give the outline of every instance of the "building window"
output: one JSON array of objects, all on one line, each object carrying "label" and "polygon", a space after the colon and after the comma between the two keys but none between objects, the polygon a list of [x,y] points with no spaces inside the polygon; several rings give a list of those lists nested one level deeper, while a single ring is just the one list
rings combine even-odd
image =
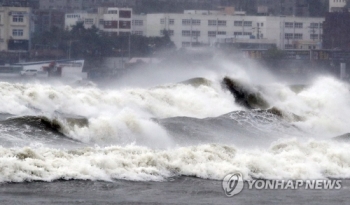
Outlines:
[{"label": "building window", "polygon": [[170,36],[174,36],[174,30],[168,30],[168,35]]},{"label": "building window", "polygon": [[192,25],[200,25],[201,23],[201,21],[197,19],[193,19],[192,21]]},{"label": "building window", "polygon": [[226,21],[220,20],[218,20],[218,26],[226,26]]},{"label": "building window", "polygon": [[208,31],[208,37],[216,37],[216,31]]},{"label": "building window", "polygon": [[103,25],[104,24],[104,20],[103,19],[99,19],[99,24]]},{"label": "building window", "polygon": [[242,32],[234,32],[234,36],[238,36],[242,35]]},{"label": "building window", "polygon": [[243,25],[249,27],[253,26],[252,25],[252,21],[244,21]]},{"label": "building window", "polygon": [[241,21],[234,21],[234,26],[243,26],[243,22]]},{"label": "building window", "polygon": [[247,36],[251,36],[253,34],[250,32],[244,32],[243,35]]},{"label": "building window", "polygon": [[129,10],[120,10],[119,13],[119,17],[122,18],[131,18],[131,11]]},{"label": "building window", "polygon": [[14,36],[23,36],[23,30],[21,29],[13,29],[12,34]]},{"label": "building window", "polygon": [[295,23],[295,28],[303,28],[303,23]]},{"label": "building window", "polygon": [[310,39],[314,40],[318,40],[319,36],[318,34],[310,34]]},{"label": "building window", "polygon": [[131,29],[131,21],[119,21],[119,28],[122,29]]},{"label": "building window", "polygon": [[285,28],[293,28],[293,24],[294,25],[292,22],[285,22]]},{"label": "building window", "polygon": [[200,31],[192,31],[192,36],[199,37],[200,35]]},{"label": "building window", "polygon": [[295,34],[294,35],[294,39],[303,39],[303,34],[297,33]]},{"label": "building window", "polygon": [[197,19],[191,19],[193,20],[189,19],[183,19],[182,21],[182,25],[191,25],[191,21],[193,26],[194,25],[197,26],[195,25],[200,25],[201,23],[201,21]]},{"label": "building window", "polygon": [[310,23],[310,28],[318,28],[319,26],[319,24],[317,23]]},{"label": "building window", "polygon": [[118,11],[116,10],[110,10],[106,13],[111,14],[118,14]]},{"label": "building window", "polygon": [[182,21],[182,25],[191,25],[191,20],[189,19],[183,19]]},{"label": "building window", "polygon": [[163,18],[161,19],[160,20],[160,24],[165,24],[165,19]]},{"label": "building window", "polygon": [[187,47],[191,46],[191,43],[189,42],[182,42],[182,47]]},{"label": "building window", "polygon": [[119,32],[119,35],[122,36],[129,36],[130,34],[130,32]]},{"label": "building window", "polygon": [[19,15],[14,15],[13,18],[13,22],[23,22],[23,16]]},{"label": "building window", "polygon": [[191,31],[189,30],[183,30],[182,32],[182,36],[191,36]]},{"label": "building window", "polygon": [[169,19],[169,23],[168,21],[169,25],[174,25],[175,24],[175,20],[173,19]]},{"label": "building window", "polygon": [[143,35],[143,31],[133,31],[133,34],[136,35]]},{"label": "building window", "polygon": [[143,26],[143,20],[133,20],[132,22],[134,26]]},{"label": "building window", "polygon": [[216,26],[217,25],[217,21],[215,20],[208,20],[208,26]]},{"label": "building window", "polygon": [[285,39],[293,39],[293,33],[285,33]]},{"label": "building window", "polygon": [[226,31],[219,31],[218,30],[217,35],[226,35]]},{"label": "building window", "polygon": [[285,44],[285,49],[293,49],[293,45],[291,44]]},{"label": "building window", "polygon": [[68,13],[67,18],[80,18],[80,15],[70,14],[69,15]]},{"label": "building window", "polygon": [[84,23],[87,24],[93,24],[93,19],[85,19]]}]

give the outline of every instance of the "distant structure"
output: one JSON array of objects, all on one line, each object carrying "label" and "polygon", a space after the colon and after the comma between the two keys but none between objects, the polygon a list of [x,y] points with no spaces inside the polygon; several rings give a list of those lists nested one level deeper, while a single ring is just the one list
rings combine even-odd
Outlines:
[{"label": "distant structure", "polygon": [[314,49],[320,49],[322,46],[322,25],[324,18],[297,17],[291,16],[251,16],[242,11],[236,11],[234,7],[226,7],[215,10],[186,10],[182,13],[161,13],[137,15],[132,15],[132,9],[124,8],[104,8],[100,7],[97,13],[81,12],[75,12],[66,14],[65,19],[65,28],[69,30],[78,22],[83,23],[86,28],[91,28],[93,25],[108,35],[127,35],[132,34],[148,36],[148,37],[168,35],[178,48],[185,47],[210,46],[215,46],[219,44],[234,44],[240,48],[267,49],[274,45],[281,49],[301,49],[305,50]]},{"label": "distant structure", "polygon": [[256,10],[258,15],[263,15],[282,16],[309,16],[309,9],[308,0],[257,0],[257,5]]},{"label": "distant structure", "polygon": [[39,7],[39,0],[0,0],[0,4],[1,6],[12,7],[30,7],[34,9],[38,9]]},{"label": "distant structure", "polygon": [[349,31],[350,25],[350,13],[346,11],[344,12],[332,12],[327,14],[325,20],[323,28],[324,30],[324,37],[323,42],[324,48],[328,49],[339,50],[350,50],[350,29]]},{"label": "distant structure", "polygon": [[64,26],[65,12],[58,10],[35,10],[31,13],[33,13],[32,17],[34,29],[35,34],[36,33],[42,33],[46,31],[50,31],[53,27],[55,27],[59,29],[63,29],[65,28]]},{"label": "distant structure", "polygon": [[84,24],[85,28],[91,28],[93,25],[98,28],[106,34],[111,36],[126,35],[130,35],[132,30],[132,17],[133,17],[131,8],[122,8],[112,7],[106,8],[101,6],[96,13],[81,12],[67,13],[65,16],[65,29],[69,30],[75,25],[80,22]]},{"label": "distant structure", "polygon": [[343,11],[343,10],[346,5],[348,1],[346,0],[329,0],[329,12],[339,12]]},{"label": "distant structure", "polygon": [[133,8],[135,13],[143,13],[166,12],[179,12],[185,9],[215,9],[221,5],[221,0],[40,0],[40,9],[52,9],[68,11],[87,10],[95,10],[99,7],[126,7]]},{"label": "distant structure", "polygon": [[25,52],[29,50],[30,43],[30,34],[31,22],[30,18],[31,14],[31,9],[28,7],[6,7],[2,6],[4,7],[0,7],[0,50],[3,51],[25,51]]},{"label": "distant structure", "polygon": [[[169,14],[165,13],[151,14],[144,15],[144,22],[139,21],[137,24],[146,25],[143,34],[147,36],[162,36],[165,30],[177,47],[213,46],[218,43],[236,44],[239,48],[250,49],[267,49],[272,44],[281,49],[301,49],[305,50],[314,49],[320,49],[322,45],[322,25],[324,18],[295,17],[291,16],[275,17],[277,16],[253,16],[245,15],[241,12],[235,12],[229,15],[218,11],[186,11],[182,14]],[[135,21],[132,28],[134,32],[138,29]]]}]

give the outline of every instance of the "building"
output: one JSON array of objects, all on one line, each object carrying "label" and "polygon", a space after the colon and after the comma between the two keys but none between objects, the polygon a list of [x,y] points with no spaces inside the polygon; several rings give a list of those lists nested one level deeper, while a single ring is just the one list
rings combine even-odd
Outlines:
[{"label": "building", "polygon": [[347,3],[347,0],[329,0],[329,12],[338,12],[343,10]]},{"label": "building", "polygon": [[306,0],[257,0],[256,5],[256,11],[258,15],[269,15],[278,16],[282,15],[287,16],[309,16],[308,1]]},{"label": "building", "polygon": [[219,42],[226,41],[243,44],[249,46],[269,45],[273,44],[282,49],[317,49],[322,47],[322,24],[325,18],[317,18],[286,16],[246,16],[245,12],[237,11],[232,7],[228,7],[217,10],[185,10],[184,13],[160,13],[152,14],[132,15],[132,10],[127,8],[99,8],[97,13],[79,12],[66,14],[65,21],[65,28],[69,29],[78,22],[83,22],[85,27],[89,28],[94,25],[102,31],[111,35],[127,35],[131,33],[150,37],[159,36],[163,36],[165,31],[178,48],[184,47],[203,46],[213,46]]},{"label": "building", "polygon": [[128,8],[121,8],[111,7],[109,8],[99,7],[97,13],[82,12],[68,13],[65,16],[65,28],[69,30],[70,29],[79,22],[83,22],[85,27],[86,28],[90,28],[94,26],[98,28],[105,33],[109,35],[127,35],[131,34],[132,30],[132,9]]},{"label": "building", "polygon": [[99,7],[127,7],[132,8],[137,13],[165,12],[179,12],[185,9],[212,9],[217,8],[220,4],[220,0],[40,0],[40,9],[52,9],[68,11],[81,10],[93,10]]},{"label": "building", "polygon": [[31,18],[30,20],[31,13],[31,9],[28,7],[0,7],[0,51],[28,51],[30,44],[30,38]]},{"label": "building", "polygon": [[41,0],[39,1],[40,9],[42,10],[51,9],[67,11],[78,10],[82,10],[83,8],[83,4],[89,2],[85,0]]},{"label": "building", "polygon": [[[177,47],[207,46],[214,45],[220,39],[230,39],[236,42],[243,41],[246,43],[266,43],[271,44],[272,41],[279,49],[317,49],[322,47],[322,25],[324,18],[295,17],[291,16],[287,17],[261,16],[246,16],[239,13],[232,15],[227,15],[220,13],[211,12],[205,13],[190,11],[186,11],[182,14],[147,14],[145,22],[139,21],[139,24],[146,24],[143,34],[147,36],[162,36],[165,29]],[[136,30],[135,25],[132,30]]]},{"label": "building", "polygon": [[42,33],[46,31],[49,31],[54,27],[61,29],[64,29],[65,18],[65,14],[63,11],[55,10],[35,10],[33,12],[34,28],[34,32],[37,33]]},{"label": "building", "polygon": [[350,25],[350,13],[348,12],[333,12],[327,14],[325,20],[323,30],[324,28],[324,41],[323,39],[324,48],[329,49],[338,50],[342,49],[343,50],[350,50],[350,29],[349,31]]}]

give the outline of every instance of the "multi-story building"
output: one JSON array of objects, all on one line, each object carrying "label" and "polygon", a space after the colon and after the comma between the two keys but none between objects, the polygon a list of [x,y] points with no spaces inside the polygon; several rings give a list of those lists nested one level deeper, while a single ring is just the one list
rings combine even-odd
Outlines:
[{"label": "multi-story building", "polygon": [[89,1],[81,0],[40,0],[39,5],[40,3],[40,8],[41,10],[48,9],[52,9],[68,11],[77,10],[82,10],[83,8],[83,4]]},{"label": "multi-story building", "polygon": [[39,0],[0,0],[0,6],[11,7],[29,7],[33,9],[38,9],[39,7]]},{"label": "multi-story building", "polygon": [[321,48],[322,36],[322,24],[325,18],[317,18],[286,16],[246,16],[245,12],[235,11],[233,7],[224,9],[212,11],[204,10],[187,10],[183,13],[160,13],[154,14],[132,15],[132,10],[124,8],[99,8],[97,13],[74,13],[66,14],[65,27],[69,29],[78,22],[84,22],[85,27],[89,28],[94,25],[101,30],[112,35],[127,35],[131,32],[137,35],[152,36],[163,36],[165,31],[178,48],[201,45],[206,46],[211,46],[223,39],[230,39],[230,42],[241,42],[247,44],[252,43],[265,44],[274,44],[281,49],[314,49]]},{"label": "multi-story building", "polygon": [[113,7],[109,8],[99,7],[97,13],[80,12],[72,13],[67,13],[65,16],[65,28],[69,30],[78,22],[83,22],[86,29],[87,28],[91,28],[93,25],[98,28],[105,33],[112,35],[127,35],[131,34],[132,28],[132,9],[128,8],[119,8]]},{"label": "multi-story building", "polygon": [[31,21],[31,9],[28,7],[0,7],[0,51],[27,51],[29,48]]},{"label": "multi-story building", "polygon": [[53,27],[56,27],[60,29],[64,29],[65,18],[65,14],[63,11],[55,10],[35,10],[33,12],[34,28],[34,32],[37,33],[41,33],[46,31],[50,31]]},{"label": "multi-story building", "polygon": [[204,9],[212,9],[217,8],[220,4],[220,0],[40,0],[40,9],[52,9],[68,11],[79,10],[91,10],[95,9],[99,7],[127,7],[132,8],[137,13],[163,12],[179,12],[185,9],[193,9],[197,8]]},{"label": "multi-story building", "polygon": [[308,4],[308,0],[256,0],[256,10],[257,14],[264,15],[273,15],[278,16],[282,15],[289,16],[309,16]]},{"label": "multi-story building", "polygon": [[349,39],[350,32],[349,27],[350,29],[350,13],[348,12],[331,12],[326,15],[326,16],[323,29],[324,29],[324,41],[323,39],[324,48],[329,49],[333,49],[338,50],[336,49],[350,50],[350,37]]},{"label": "multi-story building", "polygon": [[165,29],[177,47],[185,47],[197,45],[212,45],[218,41],[218,38],[229,38],[233,41],[258,42],[262,43],[265,41],[269,43],[273,42],[279,49],[316,49],[321,47],[322,35],[322,24],[325,18],[292,17],[255,16],[235,15],[227,15],[208,12],[204,14],[199,12],[186,11],[182,14],[147,14],[146,17],[146,29],[143,33],[147,36],[162,36]]},{"label": "multi-story building", "polygon": [[329,0],[329,12],[338,12],[343,10],[347,3],[347,0]]}]

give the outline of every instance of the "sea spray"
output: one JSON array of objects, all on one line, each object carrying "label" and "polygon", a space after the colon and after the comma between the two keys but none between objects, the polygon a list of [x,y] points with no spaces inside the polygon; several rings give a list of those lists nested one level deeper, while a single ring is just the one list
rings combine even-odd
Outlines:
[{"label": "sea spray", "polygon": [[140,181],[157,181],[166,180],[170,177],[179,176],[191,176],[208,179],[220,180],[227,174],[237,171],[243,173],[245,179],[257,178],[270,179],[314,179],[337,178],[349,178],[350,174],[349,144],[341,144],[328,141],[319,141],[311,140],[304,142],[294,139],[274,142],[268,149],[245,149],[229,145],[207,144],[203,145],[162,150],[153,149],[131,145],[127,146],[114,146],[102,148],[96,147],[89,147],[71,150],[59,149],[25,147],[21,148],[0,148],[0,182],[18,182],[38,180],[43,181],[51,181],[61,179],[81,179],[110,181],[116,179],[122,179]]}]

